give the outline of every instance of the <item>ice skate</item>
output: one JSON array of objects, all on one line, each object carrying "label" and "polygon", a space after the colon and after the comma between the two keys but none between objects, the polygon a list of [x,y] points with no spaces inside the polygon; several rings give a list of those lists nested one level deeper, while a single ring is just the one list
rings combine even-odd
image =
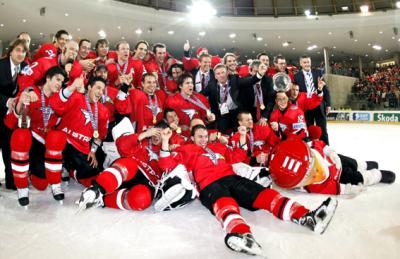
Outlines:
[{"label": "ice skate", "polygon": [[60,182],[59,184],[52,184],[51,187],[52,193],[55,200],[59,201],[62,206],[64,198],[64,193],[61,187],[61,186]]},{"label": "ice skate", "polygon": [[382,183],[391,184],[395,182],[396,176],[394,172],[385,170],[380,170],[381,174],[382,174],[380,182]]},{"label": "ice skate", "polygon": [[26,209],[28,208],[29,202],[29,188],[19,188],[17,189],[18,197],[18,201],[20,205],[21,206],[22,206]]},{"label": "ice skate", "polygon": [[293,220],[297,223],[308,228],[318,234],[323,234],[330,222],[335,212],[338,203],[336,199],[328,198],[316,209],[307,213],[298,220]]},{"label": "ice skate", "polygon": [[243,234],[237,233],[230,233],[226,235],[225,239],[225,243],[229,249],[230,249],[237,252],[245,253],[251,255],[255,255],[262,256],[264,257],[261,246],[256,242],[252,234],[250,233]]},{"label": "ice skate", "polygon": [[78,209],[77,213],[79,213],[84,210],[86,210],[92,208],[101,207],[104,205],[103,198],[103,193],[101,192],[99,187],[95,185],[85,189],[82,193],[80,198],[78,202],[79,209]]}]

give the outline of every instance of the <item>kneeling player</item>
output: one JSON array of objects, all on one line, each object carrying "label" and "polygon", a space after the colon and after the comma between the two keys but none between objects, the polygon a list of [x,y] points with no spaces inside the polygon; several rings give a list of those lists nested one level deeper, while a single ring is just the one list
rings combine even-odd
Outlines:
[{"label": "kneeling player", "polygon": [[184,164],[188,170],[192,170],[196,184],[200,191],[200,201],[221,223],[226,232],[225,243],[229,248],[235,251],[256,255],[262,255],[261,247],[255,240],[248,225],[240,214],[239,206],[252,210],[263,209],[273,213],[277,217],[284,220],[289,220],[306,227],[317,233],[323,233],[332,218],[338,202],[330,197],[325,201],[315,211],[310,211],[299,203],[281,195],[273,189],[266,188],[255,182],[235,174],[231,164],[243,161],[246,157],[246,130],[244,126],[239,127],[240,139],[238,144],[233,150],[225,145],[218,143],[208,143],[208,132],[205,126],[197,125],[192,128],[192,139],[195,144],[188,144],[176,150],[172,156],[168,149],[168,143],[172,133],[168,128],[162,131],[162,149],[160,155],[160,166],[165,170],[173,168],[178,164]]},{"label": "kneeling player", "polygon": [[[7,113],[5,124],[12,129],[15,129],[12,135],[11,142],[11,148],[12,170],[18,193],[18,200],[21,206],[27,206],[29,202],[28,175],[29,170],[32,185],[39,190],[45,190],[50,183],[54,199],[60,201],[64,200],[64,194],[61,187],[62,151],[65,147],[66,139],[65,133],[54,129],[57,121],[57,117],[49,105],[49,97],[60,90],[66,74],[60,67],[56,66],[51,68],[47,71],[45,76],[46,82],[40,89],[35,86],[23,91],[20,96],[14,112]],[[28,93],[34,91],[35,95]],[[37,100],[31,99],[33,95]],[[29,125],[24,125],[27,121]]]},{"label": "kneeling player", "polygon": [[393,183],[395,180],[395,175],[392,171],[379,170],[377,163],[373,161],[361,162],[349,157],[339,155],[332,149],[322,141],[318,139],[321,134],[320,127],[310,126],[310,135],[313,139],[311,148],[303,141],[296,139],[292,139],[282,142],[274,149],[269,166],[271,174],[276,184],[284,188],[302,188],[308,192],[312,193],[333,194],[356,194],[362,191],[365,186],[381,183]]}]

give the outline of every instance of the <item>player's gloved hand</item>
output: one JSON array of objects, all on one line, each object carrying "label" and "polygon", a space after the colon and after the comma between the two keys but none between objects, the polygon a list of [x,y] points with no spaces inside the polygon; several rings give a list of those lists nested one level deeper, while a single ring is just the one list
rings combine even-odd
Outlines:
[{"label": "player's gloved hand", "polygon": [[362,184],[357,185],[353,185],[349,183],[347,184],[340,184],[340,188],[341,188],[340,194],[349,195],[357,195],[363,191],[364,191],[365,188],[364,187]]}]

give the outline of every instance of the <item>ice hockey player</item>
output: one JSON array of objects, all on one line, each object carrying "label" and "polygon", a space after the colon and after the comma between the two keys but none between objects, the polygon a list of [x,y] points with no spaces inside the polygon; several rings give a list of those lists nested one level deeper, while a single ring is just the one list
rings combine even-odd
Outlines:
[{"label": "ice hockey player", "polygon": [[[14,180],[17,188],[19,205],[26,206],[29,204],[29,196],[28,179],[29,171],[32,185],[37,189],[43,191],[50,184],[54,199],[60,201],[64,200],[64,194],[61,186],[62,152],[66,143],[66,136],[64,132],[54,129],[58,119],[49,104],[49,98],[60,90],[66,76],[65,71],[57,65],[46,71],[44,86],[35,86],[25,89],[19,96],[14,112],[9,112],[6,117],[5,122],[8,127],[14,130],[11,140],[11,163]],[[33,101],[28,91],[32,91],[38,96],[38,100]],[[22,125],[24,120],[28,121],[27,125]]]},{"label": "ice hockey player", "polygon": [[165,170],[169,170],[180,164],[185,165],[188,171],[192,171],[197,186],[200,192],[200,201],[221,223],[226,234],[225,243],[230,250],[255,255],[262,255],[261,247],[255,240],[248,225],[240,214],[239,206],[252,210],[263,209],[271,212],[277,217],[283,220],[289,220],[306,227],[317,233],[323,233],[333,216],[338,202],[330,197],[325,201],[314,211],[310,211],[300,204],[288,198],[281,195],[276,191],[262,186],[248,179],[235,174],[232,167],[232,163],[243,161],[246,156],[247,145],[246,140],[246,127],[242,126],[238,128],[240,135],[240,140],[233,149],[219,143],[208,143],[208,132],[205,126],[197,125],[192,128],[192,139],[194,144],[187,144],[171,154],[169,150],[169,139],[173,132],[168,129],[162,131],[162,145],[159,164]]},{"label": "ice hockey player", "polygon": [[185,205],[194,199],[197,193],[191,184],[186,169],[181,165],[177,166],[169,172],[169,176],[165,178],[158,189],[160,179],[161,180],[162,172],[158,164],[159,152],[161,145],[161,130],[168,127],[166,123],[162,122],[151,128],[138,134],[134,134],[132,125],[126,117],[113,130],[114,138],[119,152],[122,158],[117,159],[110,168],[105,169],[93,182],[92,186],[84,190],[79,201],[79,211],[86,209],[103,206],[125,210],[143,210],[149,207],[153,201],[156,191],[160,194],[157,198],[158,200],[155,206],[157,211],[167,210]]},{"label": "ice hockey player", "polygon": [[63,152],[64,166],[69,170],[75,170],[74,178],[85,186],[89,186],[92,179],[98,175],[101,171],[98,167],[96,155],[97,148],[101,145],[101,141],[106,137],[107,131],[109,114],[107,109],[100,101],[103,95],[106,84],[103,78],[97,77],[91,78],[86,92],[85,90],[82,76],[75,79],[73,83],[50,98],[50,104],[56,115],[61,116],[61,121],[57,128],[65,132],[67,136],[67,143]]},{"label": "ice hockey player", "polygon": [[332,194],[336,195],[343,194],[354,195],[360,193],[367,186],[379,183],[393,183],[395,180],[395,175],[392,171],[378,170],[378,163],[374,161],[361,162],[349,157],[337,154],[332,148],[319,139],[321,135],[321,129],[317,126],[310,126],[310,136],[314,139],[311,143],[311,148],[303,141],[296,139],[292,139],[284,141],[277,145],[272,153],[269,165],[271,175],[275,183],[281,187],[286,188],[301,188],[308,192],[313,193]]}]

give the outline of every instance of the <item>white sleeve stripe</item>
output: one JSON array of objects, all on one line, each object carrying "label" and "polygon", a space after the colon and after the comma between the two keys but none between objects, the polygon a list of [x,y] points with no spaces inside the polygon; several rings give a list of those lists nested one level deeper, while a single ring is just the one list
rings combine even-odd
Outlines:
[{"label": "white sleeve stripe", "polygon": [[60,98],[62,102],[67,102],[68,98],[64,96],[66,95],[63,94],[63,90],[62,89],[59,93]]}]

